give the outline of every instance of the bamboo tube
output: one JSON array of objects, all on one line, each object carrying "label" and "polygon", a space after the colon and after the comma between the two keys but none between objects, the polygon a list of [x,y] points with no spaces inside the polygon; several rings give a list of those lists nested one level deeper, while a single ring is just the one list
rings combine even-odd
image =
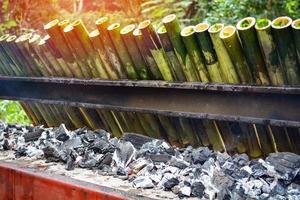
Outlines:
[{"label": "bamboo tube", "polygon": [[163,48],[165,52],[169,62],[169,66],[173,67],[172,68],[172,71],[174,71],[174,77],[176,77],[176,80],[181,81],[186,81],[186,78],[179,62],[178,58],[177,58],[172,44],[170,40],[166,29],[165,26],[160,26],[160,27],[157,31],[157,33],[159,37]]},{"label": "bamboo tube", "polygon": [[109,127],[113,135],[114,136],[120,138],[122,136],[123,130],[115,116],[113,112],[110,111],[106,112],[106,111],[97,110],[98,114],[103,118],[106,119],[106,123]]},{"label": "bamboo tube", "polygon": [[225,145],[219,129],[216,122],[214,121],[211,122],[211,121],[203,119],[202,122],[205,128],[205,130],[208,136],[210,142],[212,146],[215,151],[226,151]]},{"label": "bamboo tube", "polygon": [[120,34],[121,27],[120,23],[114,23],[107,27],[107,30],[111,40],[117,52],[120,59],[122,65],[125,69],[128,78],[135,80],[139,79],[139,78],[135,70],[135,67],[128,52]]},{"label": "bamboo tube", "polygon": [[261,156],[262,154],[259,143],[258,142],[258,137],[253,125],[252,124],[244,123],[239,123],[243,133],[247,135],[248,145],[248,154],[249,154],[251,158],[256,158]]},{"label": "bamboo tube", "polygon": [[136,27],[134,24],[132,24],[124,27],[120,32],[121,35],[124,43],[128,51],[135,66],[137,74],[138,74],[140,79],[147,80],[151,79],[150,78],[150,75],[147,68],[146,64],[139,50],[134,38],[133,33]]},{"label": "bamboo tube", "polygon": [[276,145],[275,150],[279,152],[289,152],[291,151],[291,147],[289,143],[290,141],[289,137],[288,136],[283,127],[280,127],[268,126],[269,131],[271,132],[274,138],[275,144]]},{"label": "bamboo tube", "polygon": [[[97,30],[93,30],[89,35],[91,41],[94,48],[96,52],[94,53],[98,53],[100,57],[102,63],[106,71],[109,78],[110,79],[114,80],[118,79],[118,73],[113,67],[110,63],[108,58],[106,54],[104,49],[105,49],[101,41],[100,32]],[[102,74],[101,72],[100,75]]]},{"label": "bamboo tube", "polygon": [[299,154],[300,152],[300,134],[298,128],[296,128],[286,127],[285,130],[287,132],[289,137],[292,144],[292,148],[293,152],[295,152]]},{"label": "bamboo tube", "polygon": [[203,57],[209,73],[210,78],[212,82],[226,82],[222,79],[223,75],[218,62],[216,53],[213,47],[213,46],[208,30],[210,26],[208,23],[200,23],[195,26],[195,34],[197,41],[198,44],[202,52]]},{"label": "bamboo tube", "polygon": [[239,38],[240,38],[243,49],[244,52],[247,59],[250,64],[250,67],[252,71],[253,77],[256,83],[258,84],[269,85],[270,81],[265,67],[265,63],[260,49],[259,44],[255,30],[255,26],[256,22],[255,18],[251,17],[247,17],[243,19],[242,19],[237,23],[236,27],[238,31]]},{"label": "bamboo tube", "polygon": [[39,122],[34,113],[30,107],[29,105],[24,102],[21,101],[19,102],[22,108],[25,112],[26,114],[30,119],[33,125],[36,126],[40,123]]},{"label": "bamboo tube", "polygon": [[262,151],[266,157],[269,153],[275,152],[273,141],[273,137],[270,132],[267,128],[266,126],[255,124],[254,127],[256,130],[258,134],[259,141]]},{"label": "bamboo tube", "polygon": [[193,124],[194,129],[197,134],[198,138],[200,139],[203,146],[208,146],[206,147],[210,146],[210,142],[207,134],[205,130],[205,126],[203,125],[202,121],[197,119],[193,119],[192,121],[191,119],[192,126]]},{"label": "bamboo tube", "polygon": [[271,30],[271,21],[267,19],[259,19],[256,24],[255,27],[258,38],[259,44],[262,51],[270,79],[272,84],[275,85],[282,85],[287,84],[286,76],[283,67],[280,62],[279,57],[278,51]]},{"label": "bamboo tube", "polygon": [[162,75],[154,58],[153,58],[149,48],[146,46],[144,38],[140,29],[136,29],[133,31],[133,35],[135,39],[137,45],[146,63],[147,67],[151,73],[152,79],[159,80],[163,80],[163,79]]},{"label": "bamboo tube", "polygon": [[[184,28],[183,28],[181,32],[181,36],[188,53],[189,54],[191,59],[196,67],[200,78],[202,82],[210,82],[211,80],[209,76],[208,70],[207,70],[205,65],[204,62],[203,56],[199,49],[199,47],[197,44],[196,38],[195,35],[195,26],[188,26]],[[216,73],[216,70],[212,68],[211,72]],[[220,75],[219,78],[220,80]]]},{"label": "bamboo tube", "polygon": [[166,55],[160,43],[157,38],[157,36],[152,25],[150,20],[145,20],[138,25],[138,29],[140,29],[142,33],[145,46],[149,49],[155,61],[162,76],[164,80],[169,81],[173,81],[174,79],[173,74],[168,63],[169,63],[167,59]]},{"label": "bamboo tube", "polygon": [[[230,130],[234,139],[233,139],[237,149],[238,153],[246,153],[248,150],[248,146],[247,135],[243,133],[242,129],[240,124],[236,122],[227,122],[230,128]],[[227,136],[223,134],[223,132],[222,131],[223,137],[223,138]]]},{"label": "bamboo tube", "polygon": [[298,63],[300,66],[300,19],[295,19],[297,20],[294,20],[292,24],[293,33],[294,39],[293,37],[295,44],[296,50],[298,58]]},{"label": "bamboo tube", "polygon": [[195,67],[192,62],[191,59],[188,54],[181,37],[180,34],[180,26],[177,18],[176,15],[172,14],[167,16],[163,18],[163,23],[167,31],[169,38],[170,39],[175,51],[177,57],[182,67],[186,77],[187,81],[198,81],[201,79],[200,78]]},{"label": "bamboo tube", "polygon": [[78,65],[75,61],[75,58],[71,51],[65,38],[63,34],[62,29],[65,26],[59,26],[59,19],[58,21],[57,19],[50,22],[44,26],[44,29],[51,38],[55,46],[57,51],[61,54],[63,58],[68,65],[69,69],[73,72],[74,76],[78,77],[79,78],[84,78],[83,74],[80,67]]},{"label": "bamboo tube", "polygon": [[277,45],[282,64],[285,68],[286,73],[289,85],[299,85],[300,83],[299,68],[297,64],[297,58],[296,51],[293,39],[291,24],[292,24],[292,19],[288,17],[278,17],[272,21],[273,34],[275,38],[276,44]]},{"label": "bamboo tube", "polygon": [[0,59],[3,66],[2,67],[2,73],[5,75],[7,75],[12,72],[11,71],[13,67],[12,65],[16,65],[14,66],[18,67],[10,57],[14,55],[9,56],[10,54],[11,53],[7,51],[5,44],[7,42],[5,42],[10,36],[9,34],[5,34],[0,37]]},{"label": "bamboo tube", "polygon": [[[235,137],[231,130],[230,124],[229,122],[221,121],[214,122],[216,123],[217,128],[222,136],[224,143],[226,151],[226,152],[230,153],[230,154],[235,152],[238,150],[239,153],[244,153],[245,151],[245,149],[241,148],[241,146],[239,145],[245,146],[241,143],[238,144],[237,139],[239,138]],[[240,140],[239,142],[241,142]]]},{"label": "bamboo tube", "polygon": [[254,81],[249,67],[247,63],[241,46],[239,42],[239,40],[237,36],[236,29],[234,26],[225,26],[221,31],[219,35],[223,42],[234,64],[239,76],[241,83],[253,83]]},{"label": "bamboo tube", "polygon": [[96,22],[97,29],[99,30],[101,39],[102,39],[102,43],[105,48],[105,51],[110,63],[113,67],[118,73],[118,76],[122,79],[126,79],[127,77],[125,71],[125,69],[123,69],[122,65],[117,53],[113,44],[108,33],[107,29],[109,25],[109,21],[108,17],[103,17],[99,19]]},{"label": "bamboo tube", "polygon": [[236,84],[240,82],[237,71],[236,70],[234,64],[233,64],[224,44],[219,36],[220,33],[224,26],[224,25],[219,23],[212,25],[208,30],[213,44],[214,50],[215,48],[216,53],[220,66],[223,76],[223,80],[229,83],[233,83]]}]

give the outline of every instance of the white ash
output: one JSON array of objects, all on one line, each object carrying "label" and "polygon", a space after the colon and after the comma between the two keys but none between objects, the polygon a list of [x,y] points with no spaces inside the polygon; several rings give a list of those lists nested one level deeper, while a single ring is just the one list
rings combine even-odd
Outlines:
[{"label": "white ash", "polygon": [[[97,170],[102,174],[110,175],[131,181],[133,187],[140,188],[155,188],[174,192],[179,198],[196,197],[203,199],[300,199],[300,156],[290,152],[271,153],[265,160],[261,159],[250,160],[246,154],[238,154],[231,156],[226,153],[213,152],[206,147],[178,149],[161,140],[149,139],[142,145],[124,138],[111,138],[109,133],[103,130],[91,131],[85,128],[69,132],[63,124],[57,128],[45,128],[41,126],[36,127],[15,125],[8,125],[1,122],[0,127],[0,151],[13,150],[15,153],[15,158],[28,157],[39,159],[45,159],[49,162],[63,162],[67,170],[72,170],[76,168],[83,168]],[[38,140],[29,140],[25,137],[32,132],[42,132]]]}]

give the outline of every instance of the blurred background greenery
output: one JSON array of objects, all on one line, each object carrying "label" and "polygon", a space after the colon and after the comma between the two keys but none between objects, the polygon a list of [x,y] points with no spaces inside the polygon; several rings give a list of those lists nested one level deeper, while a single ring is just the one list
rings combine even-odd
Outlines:
[{"label": "blurred background greenery", "polygon": [[[204,21],[211,23],[221,22],[227,24],[233,24],[243,17],[251,16],[259,18],[267,18],[272,19],[278,16],[287,15],[295,19],[300,17],[300,11],[299,0],[149,0],[55,0],[0,0],[0,35],[6,32],[17,34],[32,29],[39,32],[40,34],[44,34],[43,29],[44,24],[56,18],[61,19],[82,19],[91,32],[95,27],[94,22],[100,17],[105,15],[110,17],[113,22],[119,22],[126,24],[137,22],[147,19],[151,19],[155,24],[160,23],[161,19],[168,14],[175,13],[180,19],[183,24],[195,24]],[[0,101],[0,119],[3,119],[10,123],[21,123],[26,124],[31,123],[17,102],[9,101]]]}]

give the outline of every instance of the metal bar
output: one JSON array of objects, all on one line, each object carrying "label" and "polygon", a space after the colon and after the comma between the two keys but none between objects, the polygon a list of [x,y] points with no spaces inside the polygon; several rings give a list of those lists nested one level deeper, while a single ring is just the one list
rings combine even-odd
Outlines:
[{"label": "metal bar", "polygon": [[262,86],[240,85],[207,84],[203,83],[173,83],[162,81],[116,81],[90,80],[59,78],[38,78],[0,77],[0,98],[5,99],[32,101],[43,103],[57,104],[114,110],[115,111],[130,111],[186,117],[233,121],[239,121],[251,123],[279,126],[283,126],[300,127],[300,87],[268,87]]},{"label": "metal bar", "polygon": [[111,188],[77,180],[65,176],[50,174],[34,169],[30,169],[20,165],[10,163],[0,162],[0,200],[8,200],[12,199],[17,200],[41,200],[39,199],[48,200],[58,199],[71,200],[89,200],[100,199],[107,200],[144,199],[150,199],[150,198],[129,194],[126,192]]}]

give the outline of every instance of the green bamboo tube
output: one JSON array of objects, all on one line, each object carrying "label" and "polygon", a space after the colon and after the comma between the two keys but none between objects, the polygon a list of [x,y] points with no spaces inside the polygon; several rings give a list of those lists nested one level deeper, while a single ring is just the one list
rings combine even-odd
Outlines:
[{"label": "green bamboo tube", "polygon": [[205,126],[203,125],[202,120],[196,119],[195,119],[191,120],[191,121],[195,131],[196,132],[198,137],[201,141],[201,143],[202,145],[207,147],[210,146],[210,142],[207,134],[205,130]]},{"label": "green bamboo tube", "polygon": [[239,76],[241,83],[254,83],[254,81],[249,67],[246,61],[241,45],[237,36],[236,29],[234,26],[225,26],[221,31],[219,35],[223,42],[234,64]]},{"label": "green bamboo tube", "polygon": [[275,38],[276,44],[277,45],[282,64],[285,68],[286,73],[288,82],[291,85],[300,85],[299,67],[297,63],[297,58],[295,44],[293,40],[292,27],[291,29],[292,19],[288,17],[278,17],[272,21],[272,32]]},{"label": "green bamboo tube", "polygon": [[138,74],[140,79],[147,80],[151,79],[150,78],[150,75],[147,68],[146,64],[143,57],[142,56],[135,41],[133,34],[133,32],[136,28],[137,27],[133,24],[132,24],[125,26],[120,32],[121,35],[124,43],[133,62],[135,66],[137,74]]},{"label": "green bamboo tube", "polygon": [[175,127],[172,119],[169,118],[171,117],[167,117],[162,115],[159,115],[157,116],[164,129],[165,129],[167,133],[168,140],[172,146],[173,145],[174,145],[178,147],[183,147],[182,144],[182,140]]},{"label": "green bamboo tube", "polygon": [[50,22],[44,26],[44,29],[51,38],[57,50],[60,53],[67,64],[70,70],[73,72],[74,76],[78,77],[79,78],[84,78],[83,74],[80,67],[79,67],[77,62],[76,64],[75,58],[63,34],[63,27],[65,26],[59,26],[59,19],[58,21],[57,19]]},{"label": "green bamboo tube", "polygon": [[223,76],[223,80],[227,82],[228,83],[236,84],[240,82],[237,71],[236,70],[234,64],[233,64],[224,44],[219,35],[224,26],[223,24],[218,23],[213,25],[208,29],[209,33],[213,44],[213,46],[217,55],[217,59],[218,59]]},{"label": "green bamboo tube", "polygon": [[255,129],[253,124],[243,123],[239,123],[243,133],[247,135],[248,145],[248,154],[249,154],[251,158],[257,158],[261,156],[262,155],[262,151],[261,151],[257,133]]},{"label": "green bamboo tube", "polygon": [[[232,135],[234,139],[234,144],[235,142],[236,148],[238,153],[246,153],[248,150],[248,142],[247,135],[243,133],[241,127],[240,123],[234,122],[227,122],[228,125],[230,129]],[[223,132],[222,131],[223,137],[223,138],[227,136],[223,134]]]},{"label": "green bamboo tube", "polygon": [[128,52],[120,34],[121,27],[120,23],[114,23],[107,27],[107,30],[111,40],[117,52],[120,59],[121,63],[127,74],[127,77],[134,80],[140,79],[139,78],[135,70],[135,67]]},{"label": "green bamboo tube", "polygon": [[125,74],[125,69],[123,69],[120,59],[118,56],[118,54],[111,40],[108,32],[107,29],[109,25],[109,21],[108,17],[103,17],[99,19],[96,22],[97,29],[99,30],[102,43],[105,48],[105,51],[110,63],[113,67],[118,73],[118,76],[122,79],[126,79],[127,77],[126,72]]},{"label": "green bamboo tube", "polygon": [[17,66],[12,59],[10,55],[10,51],[9,53],[6,48],[6,44],[5,44],[8,37],[10,37],[10,35],[9,34],[5,34],[0,37],[0,59],[3,66],[2,67],[2,73],[5,75],[7,75],[12,72],[10,71],[12,70],[10,66],[13,65]]},{"label": "green bamboo tube", "polygon": [[236,26],[246,58],[247,58],[251,68],[253,76],[254,79],[257,84],[269,85],[271,83],[270,82],[263,57],[260,49],[258,40],[255,29],[256,19],[252,17],[247,17],[242,19],[238,22]]},{"label": "green bamboo tube", "polygon": [[258,38],[259,44],[263,53],[264,58],[270,79],[272,84],[275,85],[283,85],[288,83],[286,79],[286,77],[284,69],[280,62],[279,57],[278,51],[276,46],[274,38],[272,34],[271,25],[271,21],[267,19],[259,19],[256,24],[255,27]]},{"label": "green bamboo tube", "polygon": [[300,64],[300,19],[295,19],[297,20],[294,20],[292,24],[293,33],[294,39],[293,37],[295,44],[296,50],[298,58],[298,64]]},{"label": "green bamboo tube", "polygon": [[280,127],[268,126],[268,128],[270,132],[273,135],[275,143],[275,150],[279,152],[290,152],[291,150],[291,145],[289,144],[290,140],[290,139],[285,131],[283,127]]},{"label": "green bamboo tube", "polygon": [[258,137],[262,152],[264,153],[265,157],[270,153],[275,152],[273,141],[273,137],[266,126],[261,125],[257,124],[255,124],[254,127],[257,133],[258,133]]},{"label": "green bamboo tube", "polygon": [[[188,53],[197,69],[199,76],[202,82],[210,82],[211,80],[207,69],[206,68],[202,54],[200,51],[199,47],[197,44],[195,33],[195,26],[188,26],[184,28],[183,28],[181,32],[181,36]],[[217,70],[213,69],[210,71],[214,72]]]},{"label": "green bamboo tube", "polygon": [[137,45],[142,55],[151,74],[152,79],[158,80],[162,80],[163,79],[162,75],[154,58],[153,58],[149,48],[146,45],[144,40],[144,36],[142,34],[141,30],[137,29],[136,29],[133,31],[133,35],[135,39]]},{"label": "green bamboo tube", "polygon": [[113,135],[114,136],[119,138],[121,137],[123,132],[122,128],[119,123],[118,120],[116,120],[114,113],[110,111],[106,112],[106,111],[97,110],[98,114],[103,118],[106,119],[106,125],[109,126],[110,130]]},{"label": "green bamboo tube", "polygon": [[226,151],[225,145],[219,129],[217,123],[214,121],[211,122],[211,121],[203,119],[202,122],[205,128],[205,130],[208,136],[210,143],[215,151],[221,151],[219,152]]},{"label": "green bamboo tube", "polygon": [[47,125],[47,124],[41,113],[38,109],[34,103],[31,103],[27,102],[27,104],[31,109],[36,117],[36,118],[40,125],[41,124]]},{"label": "green bamboo tube", "polygon": [[223,76],[222,72],[220,68],[216,53],[213,46],[208,30],[210,26],[208,23],[200,23],[195,26],[195,34],[197,42],[202,52],[206,66],[208,70],[210,78],[212,82],[225,82],[222,78]]},{"label": "green bamboo tube", "polygon": [[[224,143],[226,151],[231,154],[237,151],[240,153],[245,153],[245,149],[238,145],[242,145],[242,147],[244,147],[244,145],[242,144],[238,144],[237,137],[234,137],[234,134],[233,134],[229,123],[224,121],[218,121],[215,123],[218,128],[219,131],[222,136]],[[239,142],[241,142],[240,140]]]},{"label": "green bamboo tube", "polygon": [[108,75],[105,68],[102,63],[98,54],[95,54],[95,51],[90,39],[88,30],[87,29],[81,20],[77,20],[72,23],[72,24],[73,25],[75,34],[84,48],[87,54],[86,58],[85,58],[90,64],[93,77],[99,77],[99,76],[103,79],[108,79]]},{"label": "green bamboo tube", "polygon": [[[100,57],[101,62],[105,69],[109,78],[110,79],[114,80],[118,79],[118,73],[113,67],[110,63],[108,58],[106,54],[104,49],[105,49],[101,41],[100,32],[97,30],[93,30],[89,35],[91,41],[94,48],[96,52],[93,53],[98,53]],[[102,74],[101,72],[100,75]]]},{"label": "green bamboo tube", "polygon": [[185,74],[187,80],[190,81],[199,81],[200,79],[199,74],[198,76],[197,70],[193,64],[188,54],[181,37],[180,34],[181,31],[179,23],[177,18],[176,15],[172,14],[165,17],[164,17],[162,21],[167,31],[169,38],[170,39],[173,46],[178,59],[182,67]]},{"label": "green bamboo tube", "polygon": [[186,81],[186,78],[182,68],[177,57],[172,44],[170,40],[166,29],[165,26],[160,26],[160,27],[157,31],[157,33],[159,37],[163,48],[165,52],[169,62],[169,66],[171,66],[172,70],[173,72],[174,70],[174,77],[176,77],[176,80],[181,81]]},{"label": "green bamboo tube", "polygon": [[138,27],[142,33],[144,42],[146,48],[150,50],[151,54],[154,59],[161,74],[164,80],[169,81],[174,81],[173,73],[172,72],[168,63],[169,63],[167,59],[166,55],[158,40],[153,38],[157,38],[156,33],[154,33],[153,28],[153,27],[150,20],[145,20],[139,24]]},{"label": "green bamboo tube", "polygon": [[92,71],[89,63],[85,61],[88,55],[85,50],[83,46],[80,42],[74,31],[74,28],[71,23],[70,25],[66,26],[63,31],[65,37],[67,41],[70,46],[71,51],[73,52],[77,61],[77,62],[81,68],[84,78],[90,78],[93,76]]}]

